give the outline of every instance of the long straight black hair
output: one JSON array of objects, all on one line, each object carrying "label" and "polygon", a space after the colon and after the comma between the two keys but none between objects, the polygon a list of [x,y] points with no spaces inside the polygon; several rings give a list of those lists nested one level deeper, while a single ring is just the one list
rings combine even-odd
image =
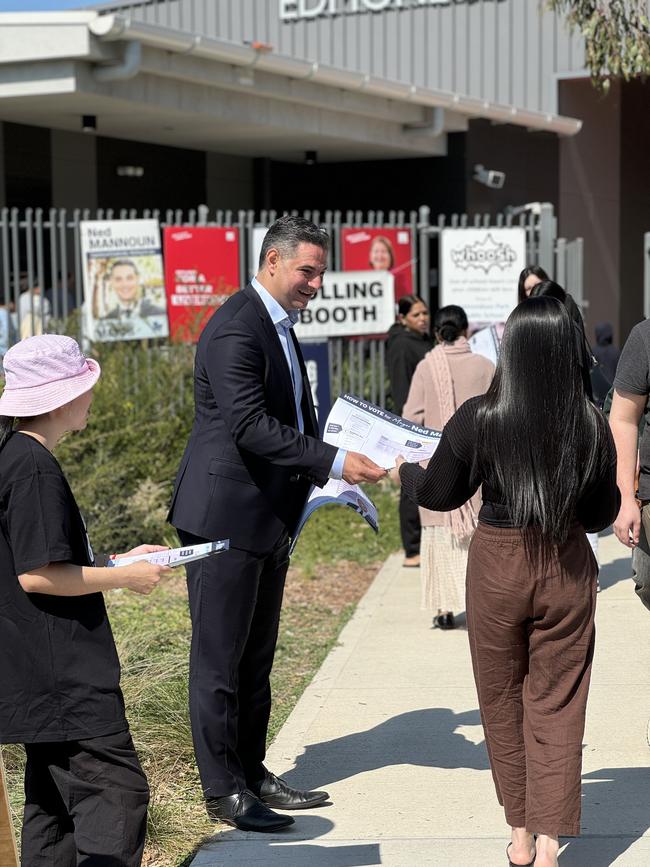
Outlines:
[{"label": "long straight black hair", "polygon": [[544,543],[561,544],[566,540],[580,496],[594,478],[607,437],[606,420],[587,398],[583,386],[572,321],[563,304],[553,297],[535,297],[522,302],[510,315],[505,328],[495,377],[479,407],[477,418],[478,443],[476,460],[482,477],[501,493],[515,526],[541,533]]}]

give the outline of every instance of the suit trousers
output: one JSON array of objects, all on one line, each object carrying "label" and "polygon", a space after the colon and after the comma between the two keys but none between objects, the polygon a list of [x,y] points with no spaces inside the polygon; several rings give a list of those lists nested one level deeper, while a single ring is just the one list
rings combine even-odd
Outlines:
[{"label": "suit trousers", "polygon": [[[235,793],[263,779],[267,731],[271,705],[270,675],[275,651],[285,579],[289,563],[289,539],[285,532],[270,553],[262,556],[234,548],[218,555],[188,564],[186,568],[192,631],[190,662],[190,713],[195,753],[205,798],[213,798]],[[207,541],[179,529],[179,535],[183,546]]]},{"label": "suit trousers", "polygon": [[467,578],[467,619],[471,653],[487,749],[499,803],[504,806],[507,823],[538,834],[574,836],[580,834],[582,741],[593,654],[597,565],[583,528],[575,526],[564,544],[547,551],[546,556],[528,557],[521,530],[494,528],[480,523],[470,545]]},{"label": "suit trousers", "polygon": [[116,734],[71,742],[26,744],[25,805],[22,834],[21,861],[23,867],[139,867],[144,849],[149,792],[147,783],[128,731]]}]

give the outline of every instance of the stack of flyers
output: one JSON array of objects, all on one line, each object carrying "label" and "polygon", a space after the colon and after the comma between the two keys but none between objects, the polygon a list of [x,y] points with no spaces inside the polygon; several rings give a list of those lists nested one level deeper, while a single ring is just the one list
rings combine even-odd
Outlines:
[{"label": "stack of flyers", "polygon": [[121,567],[130,565],[136,562],[145,560],[151,563],[172,568],[186,564],[225,551],[229,549],[229,539],[155,552],[116,558],[111,556],[106,565],[110,567]]}]

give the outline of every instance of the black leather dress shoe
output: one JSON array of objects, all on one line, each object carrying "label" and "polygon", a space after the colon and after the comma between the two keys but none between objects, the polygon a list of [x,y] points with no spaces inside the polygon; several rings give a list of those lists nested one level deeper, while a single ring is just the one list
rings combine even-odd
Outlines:
[{"label": "black leather dress shoe", "polygon": [[277,814],[262,803],[258,797],[248,790],[242,790],[241,792],[217,798],[207,799],[206,804],[208,815],[212,820],[223,822],[244,831],[271,832],[284,828],[294,823],[294,818]]},{"label": "black leather dress shoe", "polygon": [[265,805],[278,809],[307,809],[323,803],[329,799],[328,793],[324,791],[303,791],[289,787],[284,780],[267,771],[264,779],[257,784],[251,786],[251,789]]}]

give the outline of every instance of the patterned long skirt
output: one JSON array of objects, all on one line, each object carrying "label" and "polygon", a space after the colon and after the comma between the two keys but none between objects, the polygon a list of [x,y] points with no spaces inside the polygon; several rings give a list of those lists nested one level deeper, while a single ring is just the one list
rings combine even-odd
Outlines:
[{"label": "patterned long skirt", "polygon": [[458,613],[465,610],[465,582],[468,556],[469,540],[459,541],[447,527],[422,527],[421,548],[421,607],[428,610]]}]

